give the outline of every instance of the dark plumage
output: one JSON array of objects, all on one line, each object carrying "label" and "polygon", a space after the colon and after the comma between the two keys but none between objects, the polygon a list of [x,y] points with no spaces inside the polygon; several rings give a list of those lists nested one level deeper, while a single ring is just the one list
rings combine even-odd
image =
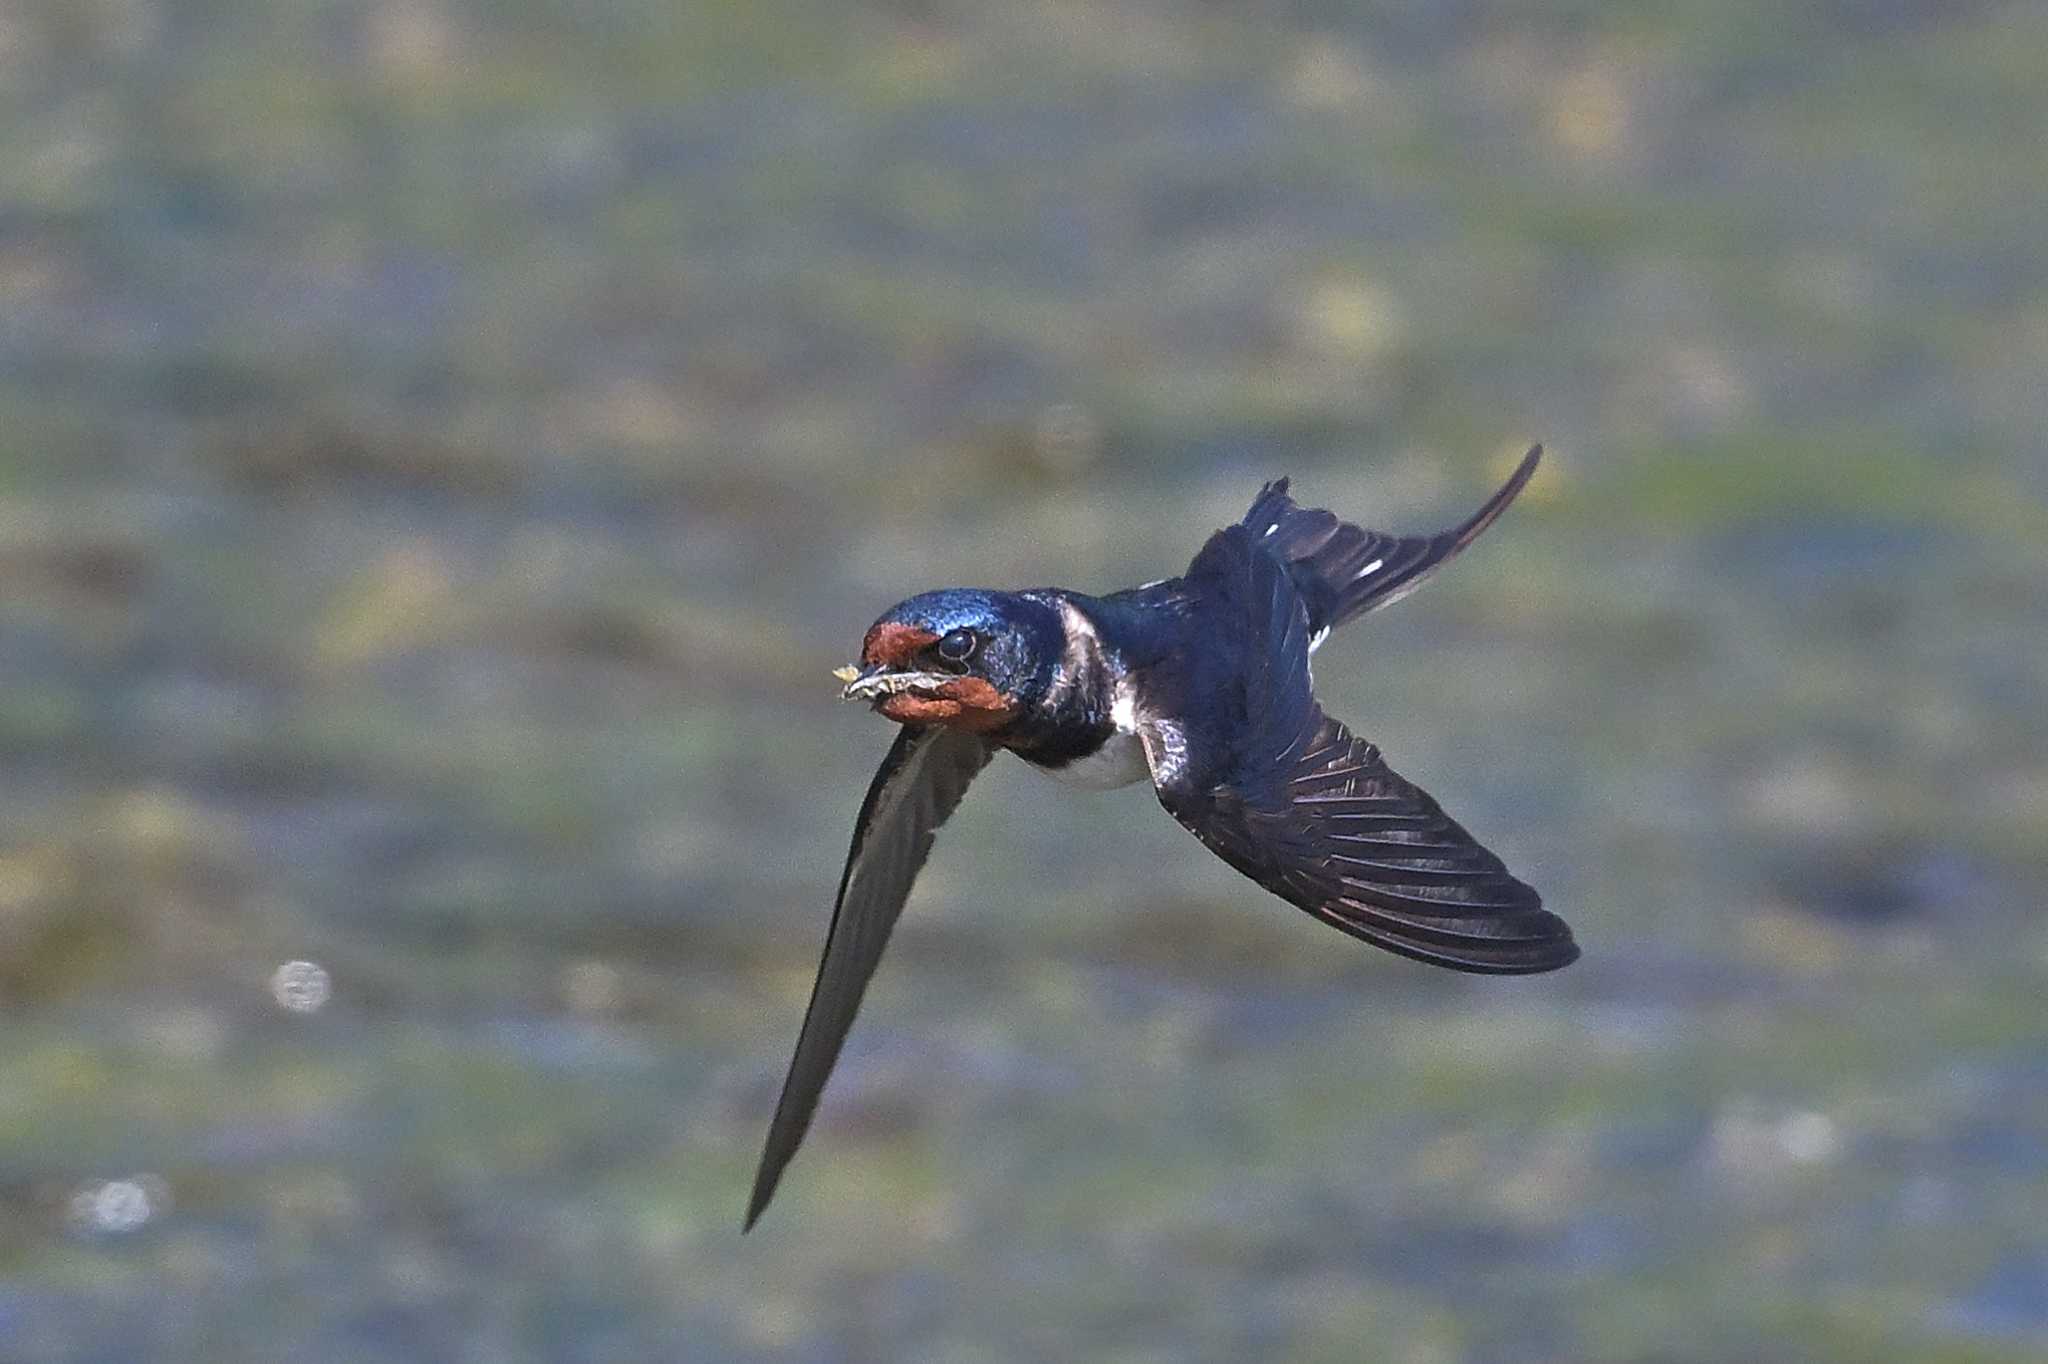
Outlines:
[{"label": "dark plumage", "polygon": [[1377,749],[1322,712],[1313,695],[1308,656],[1332,628],[1405,595],[1492,524],[1535,471],[1539,447],[1471,519],[1435,536],[1396,536],[1347,524],[1328,511],[1296,507],[1283,480],[1264,487],[1243,522],[1214,533],[1182,576],[1098,598],[1054,588],[1009,592],[949,588],[905,600],[871,627],[845,692],[903,723],[859,813],[818,979],[769,1135],[745,1222],[752,1227],[801,1141],[873,969],[937,831],[981,768],[1003,747],[1057,777],[1098,787],[1150,778],[1162,805],[1222,860],[1289,902],[1354,937],[1422,962],[1483,974],[1554,971],[1579,955],[1568,927],[1429,796],[1388,768]]}]

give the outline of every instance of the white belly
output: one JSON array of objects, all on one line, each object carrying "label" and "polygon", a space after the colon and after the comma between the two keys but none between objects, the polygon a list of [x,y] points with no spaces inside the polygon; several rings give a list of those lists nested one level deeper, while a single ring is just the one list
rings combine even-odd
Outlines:
[{"label": "white belly", "polygon": [[1057,768],[1039,767],[1048,775],[1067,783],[1091,789],[1111,789],[1131,784],[1150,776],[1142,744],[1134,733],[1116,732],[1094,753]]}]

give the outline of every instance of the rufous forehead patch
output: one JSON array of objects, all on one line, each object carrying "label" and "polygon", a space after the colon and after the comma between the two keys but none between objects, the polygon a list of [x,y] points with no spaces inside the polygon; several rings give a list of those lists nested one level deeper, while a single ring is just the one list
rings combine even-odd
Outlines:
[{"label": "rufous forehead patch", "polygon": [[929,630],[899,622],[885,621],[873,626],[862,641],[862,662],[870,666],[897,667],[908,663],[915,655],[936,642],[939,636]]}]

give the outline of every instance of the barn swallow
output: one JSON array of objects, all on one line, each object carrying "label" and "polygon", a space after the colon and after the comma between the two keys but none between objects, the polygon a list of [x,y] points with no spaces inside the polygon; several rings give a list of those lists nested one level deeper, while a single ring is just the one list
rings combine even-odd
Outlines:
[{"label": "barn swallow", "polygon": [[1466,522],[1433,536],[1400,536],[1361,528],[1291,501],[1285,478],[1263,487],[1243,520],[1212,535],[1181,576],[1098,597],[1060,589],[932,591],[893,606],[864,635],[859,666],[838,670],[844,699],[865,701],[900,727],[859,809],[816,983],[766,1141],[744,1224],[753,1227],[803,1137],[868,983],[935,835],[979,772],[1004,748],[1052,776],[1097,789],[1150,780],[1163,807],[1224,862],[1291,904],[1364,942],[1419,961],[1470,973],[1521,974],[1558,970],[1579,956],[1569,928],[1427,794],[1391,770],[1376,747],[1324,713],[1313,694],[1309,657],[1336,627],[1405,596],[1494,522],[1536,471],[1541,447],[1532,448],[1506,483]]}]

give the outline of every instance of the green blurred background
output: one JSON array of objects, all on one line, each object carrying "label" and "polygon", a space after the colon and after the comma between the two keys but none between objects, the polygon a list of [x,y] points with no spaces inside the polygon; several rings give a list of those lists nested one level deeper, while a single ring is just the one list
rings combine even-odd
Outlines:
[{"label": "green blurred background", "polygon": [[[1929,0],[1238,3],[904,0],[9,0],[0,30],[0,1358],[11,1360],[1376,1360],[1411,1362],[2048,1358],[2048,287],[2048,8]],[[939,584],[1118,586],[1171,573],[1269,477],[1371,526],[1428,531],[1463,516],[1537,438],[1552,456],[1502,525],[1420,596],[1340,637],[1318,657],[1323,698],[1506,857],[1577,928],[1586,959],[1561,977],[1475,982],[1376,954],[1268,898],[1203,852],[1140,789],[1090,795],[999,763],[942,838],[805,1151],[759,1230],[738,1237],[745,1188],[807,992],[852,816],[888,730],[826,676],[894,599]]]}]

